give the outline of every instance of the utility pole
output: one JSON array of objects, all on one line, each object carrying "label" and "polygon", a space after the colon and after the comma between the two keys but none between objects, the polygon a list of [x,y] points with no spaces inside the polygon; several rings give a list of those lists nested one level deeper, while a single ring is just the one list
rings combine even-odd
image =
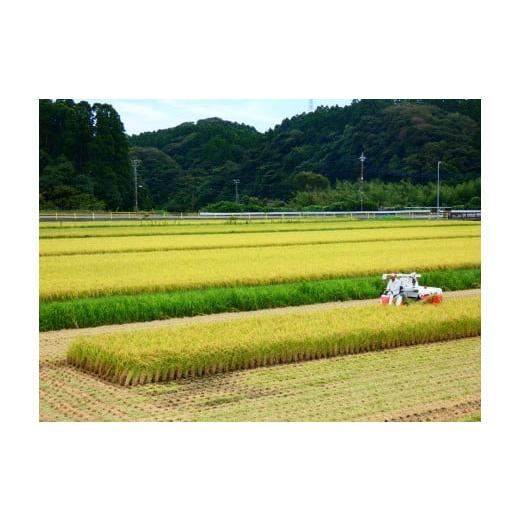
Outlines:
[{"label": "utility pole", "polygon": [[137,168],[141,161],[137,159],[132,159],[131,162],[133,167],[134,175],[134,186],[135,204],[134,208],[136,213],[138,212],[138,193],[137,172]]},{"label": "utility pole", "polygon": [[440,166],[442,162],[443,161],[438,161],[437,168],[437,215],[439,215],[440,211]]},{"label": "utility pole", "polygon": [[359,158],[361,165],[360,181],[361,185],[360,190],[360,199],[361,205],[360,210],[363,211],[363,192],[364,172],[364,163],[366,159],[365,155],[364,157],[364,153],[363,151],[361,155]]},{"label": "utility pole", "polygon": [[235,201],[238,205],[239,202],[239,199],[238,186],[240,182],[240,179],[233,179],[233,181],[232,181],[235,185]]}]

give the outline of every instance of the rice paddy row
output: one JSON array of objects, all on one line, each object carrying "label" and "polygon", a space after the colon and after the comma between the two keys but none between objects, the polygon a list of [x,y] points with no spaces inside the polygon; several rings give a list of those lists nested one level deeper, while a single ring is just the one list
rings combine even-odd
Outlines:
[{"label": "rice paddy row", "polygon": [[159,224],[139,223],[120,223],[86,226],[82,224],[77,225],[66,223],[59,226],[50,226],[40,225],[40,238],[86,238],[100,236],[112,237],[123,236],[172,235],[195,235],[247,233],[283,232],[326,230],[389,229],[415,227],[453,227],[480,226],[474,222],[448,221],[400,220],[376,221],[372,220],[360,221],[333,219],[335,220],[267,222],[249,221],[233,223],[212,222],[208,223],[193,222],[187,223],[163,223]]},{"label": "rice paddy row", "polygon": [[426,271],[471,268],[480,267],[480,237],[467,237],[460,239],[437,239],[400,241],[315,245],[298,245],[278,247],[260,247],[190,251],[145,252],[45,257],[40,257],[40,302],[92,296],[102,296],[216,287],[230,287],[365,276],[396,270]]},{"label": "rice paddy row", "polygon": [[[40,331],[90,327],[110,324],[140,322],[170,318],[229,312],[248,311],[269,308],[304,305],[332,301],[343,301],[376,298],[380,295],[383,285],[380,276],[351,278],[252,286],[175,291],[171,292],[84,298],[40,303]],[[422,284],[440,287],[447,291],[480,288],[480,269],[463,269],[423,273]]]},{"label": "rice paddy row", "polygon": [[122,385],[131,385],[172,380],[192,376],[198,376],[242,369],[392,348],[430,342],[476,336],[480,334],[480,298],[474,297],[447,301],[442,306],[420,305],[401,308],[377,306],[357,307],[325,311],[250,318],[215,323],[181,326],[152,330],[81,337],[72,342],[67,354],[68,361],[78,367]]},{"label": "rice paddy row", "polygon": [[40,239],[40,256],[49,256],[135,252],[219,249],[254,247],[268,247],[292,245],[318,245],[340,243],[380,242],[402,240],[427,239],[450,239],[480,236],[480,225],[466,226],[402,227],[391,229],[375,229],[323,230],[253,233],[225,234],[210,234],[203,238],[197,235],[161,235],[85,238],[78,241],[78,238]]}]

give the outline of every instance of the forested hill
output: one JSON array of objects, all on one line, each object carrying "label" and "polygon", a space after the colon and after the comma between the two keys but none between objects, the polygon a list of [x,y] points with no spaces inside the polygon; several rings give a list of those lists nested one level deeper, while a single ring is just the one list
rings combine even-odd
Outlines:
[{"label": "forested hill", "polygon": [[[345,107],[318,107],[315,111],[286,119],[264,134],[249,126],[213,118],[128,137],[130,157],[140,159],[139,174],[141,208],[163,208],[179,211],[195,210],[214,202],[234,200],[234,179],[240,179],[240,196],[255,197],[257,203],[277,205],[294,198],[298,192],[327,190],[346,181],[355,182],[359,177],[361,151],[367,157],[364,167],[366,181],[426,183],[436,180],[437,161],[442,160],[443,182],[452,185],[480,179],[480,100],[362,100]],[[64,179],[65,185],[78,190],[77,196],[91,196],[104,202],[108,209],[132,207],[132,197],[125,191],[129,173],[128,168],[110,168],[103,155],[113,143],[109,143],[109,136],[116,140],[118,153],[125,153],[117,138],[122,128],[116,129],[118,118],[111,116],[112,132],[104,132],[102,141],[96,128],[103,120],[97,114],[104,115],[110,105],[95,106],[91,107],[90,126],[94,131],[88,136],[91,163],[79,160],[74,145],[65,138],[63,146],[49,150],[40,136],[41,163],[40,180],[47,178],[50,172],[67,167],[72,175]],[[74,105],[82,116],[74,123],[63,124],[62,130],[84,128],[86,134],[87,105]],[[43,203],[52,205],[52,192],[46,190]],[[109,193],[102,189],[104,177],[112,187]],[[302,176],[302,172],[311,172],[316,175]]]}]

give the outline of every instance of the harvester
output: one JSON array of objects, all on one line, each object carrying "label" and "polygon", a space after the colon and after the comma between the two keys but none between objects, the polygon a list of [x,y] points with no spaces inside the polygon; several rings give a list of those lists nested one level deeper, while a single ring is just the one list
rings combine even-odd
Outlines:
[{"label": "harvester", "polygon": [[[386,281],[390,277],[394,276],[399,282],[399,295],[394,294],[397,304],[407,304],[413,302],[417,302],[438,304],[442,303],[443,292],[441,288],[435,287],[423,286],[419,284],[418,280],[421,276],[420,274],[414,272],[410,273],[386,273],[382,275],[382,279]],[[388,305],[393,299],[386,288],[380,298],[381,304]]]}]

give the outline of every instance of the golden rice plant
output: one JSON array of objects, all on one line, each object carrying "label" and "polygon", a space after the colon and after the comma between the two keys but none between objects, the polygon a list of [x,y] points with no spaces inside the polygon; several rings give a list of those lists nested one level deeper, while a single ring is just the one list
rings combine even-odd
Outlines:
[{"label": "golden rice plant", "polygon": [[480,237],[468,237],[454,240],[442,239],[312,245],[183,251],[150,252],[44,257],[40,257],[40,300],[47,301],[79,297],[168,291],[181,289],[254,285],[372,275],[393,270],[431,270],[478,267],[480,263]]},{"label": "golden rice plant", "polygon": [[377,305],[282,315],[245,318],[219,322],[171,327],[153,330],[81,337],[72,342],[67,355],[68,361],[76,366],[123,385],[131,385],[163,381],[276,364],[373,351],[390,348],[480,335],[480,297],[445,301],[442,305],[414,305],[407,307],[385,307]]},{"label": "golden rice plant", "polygon": [[159,235],[116,237],[106,237],[47,239],[40,239],[40,256],[150,251],[189,250],[253,247],[360,242],[444,238],[461,238],[475,236],[480,236],[480,223],[469,226],[425,226],[367,229],[289,231],[284,233],[274,231],[258,233],[244,233],[177,235]]}]

